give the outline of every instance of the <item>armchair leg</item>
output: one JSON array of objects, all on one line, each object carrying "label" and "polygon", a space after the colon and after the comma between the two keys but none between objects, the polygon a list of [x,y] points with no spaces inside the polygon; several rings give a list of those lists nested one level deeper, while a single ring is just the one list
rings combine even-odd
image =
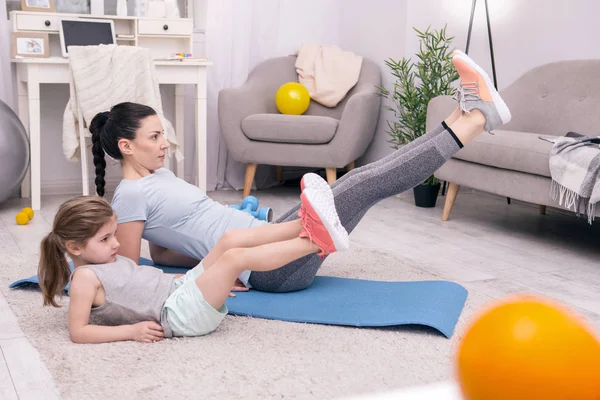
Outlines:
[{"label": "armchair leg", "polygon": [[257,164],[253,163],[248,163],[246,166],[245,182],[244,185],[243,197],[250,195],[251,190],[255,175],[257,167]]},{"label": "armchair leg", "polygon": [[355,163],[353,160],[352,162],[348,164],[346,168],[348,173],[349,172],[352,171],[355,167]]},{"label": "armchair leg", "polygon": [[442,221],[447,221],[457,196],[460,187],[461,186],[455,183],[450,183],[448,189],[442,217]]},{"label": "armchair leg", "polygon": [[283,167],[281,166],[276,166],[276,174],[275,178],[278,182],[282,181],[283,171]]},{"label": "armchair leg", "polygon": [[327,181],[330,185],[336,181],[337,179],[337,169],[335,168],[326,168],[326,171]]},{"label": "armchair leg", "polygon": [[542,215],[546,215],[546,206],[544,205],[540,205],[539,208],[540,214]]}]

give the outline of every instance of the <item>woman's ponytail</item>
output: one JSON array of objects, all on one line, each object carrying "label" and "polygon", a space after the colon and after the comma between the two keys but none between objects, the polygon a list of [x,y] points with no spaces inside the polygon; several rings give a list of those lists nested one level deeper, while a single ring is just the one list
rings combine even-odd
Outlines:
[{"label": "woman's ponytail", "polygon": [[106,124],[109,118],[110,111],[98,113],[92,120],[89,129],[92,135],[92,139],[93,147],[92,145],[93,160],[95,167],[95,179],[96,191],[99,196],[103,197],[105,193],[105,170],[106,168],[105,153],[102,146],[101,136],[104,132]]},{"label": "woman's ponytail", "polygon": [[60,307],[54,298],[58,295],[61,296],[65,287],[69,281],[71,272],[65,256],[65,250],[59,238],[54,232],[51,232],[45,236],[41,243],[40,262],[38,268],[39,284],[42,290],[44,306],[51,305],[55,307]]}]

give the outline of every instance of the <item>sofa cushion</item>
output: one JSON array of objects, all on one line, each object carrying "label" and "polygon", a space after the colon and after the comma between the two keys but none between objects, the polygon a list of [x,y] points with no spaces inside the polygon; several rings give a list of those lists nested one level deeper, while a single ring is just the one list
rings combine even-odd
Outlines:
[{"label": "sofa cushion", "polygon": [[539,138],[540,134],[515,131],[494,130],[494,136],[485,132],[469,143],[454,156],[454,158],[499,168],[534,174],[542,176],[551,177],[549,167],[549,154],[554,144]]},{"label": "sofa cushion", "polygon": [[334,136],[338,126],[339,120],[329,117],[306,115],[264,114],[255,114],[249,116],[242,121],[242,130],[249,139],[257,141],[304,144],[321,144],[328,143]]}]

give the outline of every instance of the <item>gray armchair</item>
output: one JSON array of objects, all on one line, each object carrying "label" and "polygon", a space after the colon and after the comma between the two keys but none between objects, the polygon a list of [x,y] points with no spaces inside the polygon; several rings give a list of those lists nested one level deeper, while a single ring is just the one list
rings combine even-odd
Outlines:
[{"label": "gray armchair", "polygon": [[373,138],[377,124],[381,100],[375,87],[381,83],[380,69],[376,64],[364,58],[358,82],[335,108],[328,108],[312,100],[307,111],[302,115],[285,115],[278,112],[275,103],[275,95],[279,87],[284,83],[298,80],[295,64],[296,56],[287,56],[267,60],[256,66],[250,74],[245,84],[240,87],[220,90],[218,100],[218,111],[220,127],[229,151],[235,160],[246,164],[244,197],[250,193],[257,165],[264,164],[277,166],[280,180],[282,166],[326,168],[328,183],[335,182],[337,168],[353,169],[355,160],[363,154]]}]

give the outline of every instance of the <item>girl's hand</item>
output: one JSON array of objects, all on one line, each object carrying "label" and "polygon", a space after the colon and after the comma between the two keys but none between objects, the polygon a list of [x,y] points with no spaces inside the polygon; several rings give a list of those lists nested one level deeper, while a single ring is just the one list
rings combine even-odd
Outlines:
[{"label": "girl's hand", "polygon": [[161,325],[153,321],[145,321],[132,325],[133,331],[132,339],[139,342],[149,343],[157,341],[162,340],[164,336],[163,330]]}]

